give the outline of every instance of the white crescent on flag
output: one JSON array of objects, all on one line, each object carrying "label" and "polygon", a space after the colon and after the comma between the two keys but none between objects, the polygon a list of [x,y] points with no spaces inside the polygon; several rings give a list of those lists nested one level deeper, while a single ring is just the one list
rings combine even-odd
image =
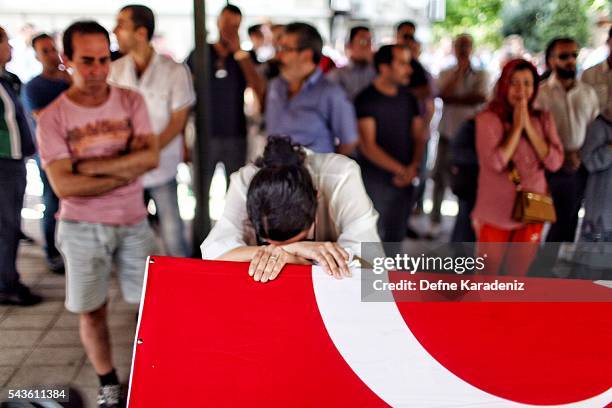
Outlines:
[{"label": "white crescent on flag", "polygon": [[[330,284],[330,277],[319,267],[313,267],[313,282],[317,304],[330,337],[346,362],[366,385],[392,407],[472,407],[476,406],[493,407],[528,407],[543,406],[522,404],[490,394],[466,382],[447,369],[428,353],[406,324],[392,298],[385,302],[361,302],[361,270],[354,269],[352,278],[345,279],[341,284]],[[577,408],[582,407],[605,407],[612,399],[612,387],[605,392],[586,400],[560,405],[547,405],[553,407]]]}]

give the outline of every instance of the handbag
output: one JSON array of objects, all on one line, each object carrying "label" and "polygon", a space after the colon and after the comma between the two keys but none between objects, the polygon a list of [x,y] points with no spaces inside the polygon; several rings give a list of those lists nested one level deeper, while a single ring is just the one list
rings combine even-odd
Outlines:
[{"label": "handbag", "polygon": [[513,162],[509,162],[510,172],[509,177],[516,187],[516,194],[514,203],[512,216],[513,220],[523,223],[543,223],[548,222],[553,223],[557,221],[556,213],[552,197],[550,195],[527,191],[522,190],[520,176]]}]

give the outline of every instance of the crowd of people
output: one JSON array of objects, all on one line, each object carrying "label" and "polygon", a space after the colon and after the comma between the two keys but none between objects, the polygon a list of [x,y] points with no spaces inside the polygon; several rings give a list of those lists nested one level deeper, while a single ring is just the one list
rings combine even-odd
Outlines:
[{"label": "crowd of people", "polygon": [[[272,26],[275,47],[262,62],[262,26],[248,28],[255,50],[242,51],[239,30],[243,14],[236,6],[226,5],[218,16],[219,41],[209,45],[210,141],[208,163],[222,162],[231,178],[223,215],[201,245],[202,258],[250,262],[249,274],[259,283],[276,279],[287,263],[307,264],[315,262],[336,279],[352,275],[348,264],[361,253],[362,242],[399,242],[410,232],[409,217],[422,202],[427,174],[428,143],[436,139],[431,235],[439,235],[444,195],[449,186],[458,198],[459,209],[451,238],[455,242],[501,243],[573,242],[578,234],[580,242],[612,242],[612,113],[610,57],[578,78],[576,64],[580,46],[573,38],[556,38],[547,49],[548,78],[542,78],[532,63],[520,58],[508,61],[493,87],[486,73],[471,63],[474,40],[467,32],[454,38],[455,64],[434,78],[419,61],[420,46],[414,22],[404,21],[397,25],[395,42],[374,49],[371,29],[362,25],[351,28],[346,47],[350,63],[338,69],[323,53],[323,38],[311,24],[300,22]],[[16,261],[26,177],[24,159],[34,155],[39,162],[45,208],[43,224],[47,262],[51,271],[66,273],[66,308],[80,316],[80,333],[87,355],[100,379],[99,407],[112,407],[119,403],[119,382],[112,364],[106,305],[109,281],[115,264],[124,299],[135,304],[140,301],[146,256],[157,252],[155,236],[147,218],[147,201],[155,201],[161,241],[168,256],[191,256],[177,202],[176,166],[185,158],[184,129],[196,100],[193,84],[194,52],[182,64],[157,53],[151,43],[155,30],[154,12],[146,6],[128,5],[118,12],[114,30],[120,53],[111,53],[109,32],[95,21],[77,21],[64,30],[61,55],[51,35],[40,33],[31,42],[44,71],[24,85],[4,67],[11,58],[8,33],[0,27],[0,188],[0,303],[28,306],[43,300],[20,282]],[[261,158],[247,165],[247,130],[244,99],[249,88],[260,106],[268,142]],[[506,259],[508,273],[526,275],[537,248],[516,254],[502,246],[489,249],[489,273],[497,273]],[[429,137],[437,97],[444,101],[438,139]],[[579,209],[585,209],[581,230],[577,231]],[[607,43],[612,49],[612,29]],[[544,225],[551,225],[544,239]],[[206,192],[211,180],[204,180]]]}]

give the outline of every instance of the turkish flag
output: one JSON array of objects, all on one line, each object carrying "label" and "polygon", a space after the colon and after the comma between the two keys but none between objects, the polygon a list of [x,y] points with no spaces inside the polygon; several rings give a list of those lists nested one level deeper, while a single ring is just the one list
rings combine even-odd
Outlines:
[{"label": "turkish flag", "polygon": [[[241,263],[154,257],[149,261],[135,346],[128,407],[331,407],[432,407],[465,406],[500,407],[530,404],[544,406],[603,407],[612,402],[612,303],[468,303],[446,302],[362,302],[359,272],[349,279],[335,280],[316,267],[287,266],[278,278],[265,284],[254,282],[247,272],[249,264]],[[592,282],[576,281],[580,285],[592,285],[594,293],[603,289]],[[555,290],[556,280],[550,280],[550,290]]]}]

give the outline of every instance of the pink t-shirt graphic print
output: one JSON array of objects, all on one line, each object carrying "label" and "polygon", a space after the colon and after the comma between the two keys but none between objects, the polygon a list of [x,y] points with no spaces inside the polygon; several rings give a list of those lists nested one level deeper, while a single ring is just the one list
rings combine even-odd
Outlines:
[{"label": "pink t-shirt graphic print", "polygon": [[119,153],[128,151],[128,144],[133,133],[131,122],[128,118],[119,120],[99,120],[94,123],[90,123],[82,127],[78,127],[68,130],[67,135],[67,139],[69,146],[74,158],[79,160],[92,158],[111,157]]}]

